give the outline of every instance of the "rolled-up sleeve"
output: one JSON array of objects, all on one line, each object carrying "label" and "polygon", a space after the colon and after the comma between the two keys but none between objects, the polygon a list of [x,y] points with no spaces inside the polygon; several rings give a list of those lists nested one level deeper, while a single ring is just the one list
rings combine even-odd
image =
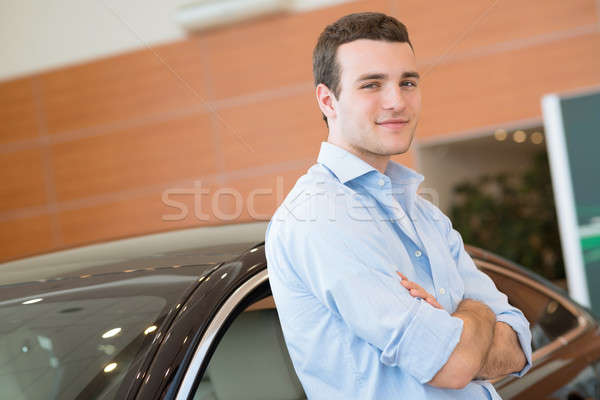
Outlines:
[{"label": "rolled-up sleeve", "polygon": [[399,367],[422,383],[429,382],[447,361],[460,339],[463,326],[462,320],[419,299],[414,298],[400,285],[400,281],[385,255],[385,244],[370,236],[367,230],[358,230],[365,235],[357,237],[353,224],[344,225],[343,221],[330,222],[325,219],[306,220],[302,222],[272,222],[267,239],[267,258],[269,263],[278,263],[274,267],[288,275],[292,273],[336,318],[340,318],[351,329],[354,334],[378,349],[380,362],[390,367]]},{"label": "rolled-up sleeve", "polygon": [[458,271],[462,278],[464,285],[464,297],[474,299],[480,301],[489,306],[496,315],[497,321],[505,322],[516,332],[523,352],[527,361],[526,365],[521,371],[511,374],[515,376],[522,376],[531,368],[532,362],[531,334],[528,321],[520,310],[509,304],[507,296],[499,291],[490,277],[478,269],[470,256],[465,250],[462,238],[458,232],[453,228],[448,218],[444,216],[443,221],[449,248],[456,263]]}]

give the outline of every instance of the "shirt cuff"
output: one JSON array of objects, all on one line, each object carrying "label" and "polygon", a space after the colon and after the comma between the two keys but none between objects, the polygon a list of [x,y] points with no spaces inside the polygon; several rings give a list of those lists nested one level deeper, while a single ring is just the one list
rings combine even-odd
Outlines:
[{"label": "shirt cuff", "polygon": [[[412,320],[407,327],[395,352],[392,356],[393,364],[399,367],[417,379],[423,384],[429,382],[441,368],[445,365],[460,339],[463,327],[463,321],[457,317],[453,317],[444,310],[437,309],[423,301],[419,300],[420,303]],[[381,356],[384,363],[385,352]]]},{"label": "shirt cuff", "polygon": [[518,377],[522,376],[531,368],[532,364],[531,335],[528,322],[524,322],[524,317],[506,313],[497,315],[497,321],[507,323],[516,333],[522,350],[525,356],[527,362],[524,368],[517,372],[509,374]]}]

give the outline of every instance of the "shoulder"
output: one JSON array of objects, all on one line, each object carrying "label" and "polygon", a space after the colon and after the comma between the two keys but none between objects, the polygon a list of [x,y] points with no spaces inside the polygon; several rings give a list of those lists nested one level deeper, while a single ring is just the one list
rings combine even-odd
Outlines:
[{"label": "shoulder", "polygon": [[444,233],[446,233],[453,228],[450,219],[431,201],[427,199],[419,193],[416,197],[416,203],[417,207],[428,219],[432,221],[434,225]]},{"label": "shoulder", "polygon": [[352,199],[356,199],[356,193],[347,186],[341,183],[327,168],[320,164],[315,164],[309,169],[305,175],[301,176],[276,211],[273,217],[273,222],[288,222],[292,223],[298,220],[314,220],[331,219],[332,216],[328,214],[328,211],[335,211],[339,208],[346,207]]},{"label": "shoulder", "polygon": [[348,186],[343,184],[324,166],[317,164],[310,168],[306,174],[299,178],[295,185],[278,208],[272,218],[269,227],[267,239],[276,240],[284,237],[288,240],[308,241],[328,237],[339,237],[343,234],[352,233],[358,225],[365,225],[373,222],[368,215],[369,211],[365,205],[366,199]]}]

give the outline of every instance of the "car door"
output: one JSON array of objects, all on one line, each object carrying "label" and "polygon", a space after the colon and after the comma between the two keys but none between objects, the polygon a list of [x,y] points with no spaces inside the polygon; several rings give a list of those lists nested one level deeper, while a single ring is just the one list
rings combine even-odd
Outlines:
[{"label": "car door", "polygon": [[518,379],[511,376],[495,382],[496,388],[503,399],[577,399],[600,398],[598,388],[599,376],[600,340],[596,332],[596,325],[591,315],[542,280],[497,263],[475,259],[476,265],[493,279],[498,289],[507,295],[510,303],[521,310],[529,321],[532,334],[533,368],[524,376]]},{"label": "car door", "polygon": [[236,399],[255,400],[304,400],[306,397],[295,373],[287,351],[268,283],[267,271],[265,269],[247,280],[224,302],[212,320],[197,348],[180,386],[176,399],[211,400]]}]

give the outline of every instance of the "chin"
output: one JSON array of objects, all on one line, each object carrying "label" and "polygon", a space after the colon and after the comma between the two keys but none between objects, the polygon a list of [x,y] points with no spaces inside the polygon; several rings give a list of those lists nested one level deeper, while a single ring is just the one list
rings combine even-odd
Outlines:
[{"label": "chin", "polygon": [[396,143],[385,145],[385,143],[382,147],[383,153],[386,155],[396,155],[406,153],[410,148],[412,142],[412,138],[409,142],[404,141],[400,143]]},{"label": "chin", "polygon": [[396,149],[388,155],[398,155],[406,153],[410,148],[410,146],[406,146],[404,147],[403,147]]}]

